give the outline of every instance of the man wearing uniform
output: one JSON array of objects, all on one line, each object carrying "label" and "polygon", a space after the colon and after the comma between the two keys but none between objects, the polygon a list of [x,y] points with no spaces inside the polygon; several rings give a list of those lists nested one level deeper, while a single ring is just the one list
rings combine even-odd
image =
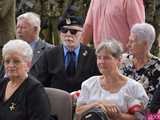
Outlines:
[{"label": "man wearing uniform", "polygon": [[72,92],[80,89],[81,85],[82,82],[91,76],[99,74],[98,67],[97,69],[95,50],[86,46],[81,44],[80,42],[80,38],[82,31],[83,21],[81,17],[77,16],[68,16],[66,17],[62,17],[59,22],[58,27],[59,33],[62,43],[62,44],[55,47],[45,52],[41,57],[35,66],[35,69],[31,69],[30,73],[34,75],[38,78],[37,79],[41,81],[45,87],[51,87],[61,89],[70,92]]}]

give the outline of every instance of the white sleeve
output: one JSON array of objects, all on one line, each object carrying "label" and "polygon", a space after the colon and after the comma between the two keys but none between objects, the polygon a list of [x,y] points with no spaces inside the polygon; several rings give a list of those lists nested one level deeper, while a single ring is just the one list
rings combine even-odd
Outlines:
[{"label": "white sleeve", "polygon": [[145,107],[147,106],[149,98],[148,97],[143,86],[142,85],[142,84],[137,82],[133,87],[131,90],[132,90],[132,93],[133,97],[137,98],[138,99],[142,102]]},{"label": "white sleeve", "polygon": [[78,97],[77,104],[78,106],[83,104],[87,104],[89,97],[89,92],[90,94],[89,90],[88,86],[87,88],[86,82],[83,82],[81,87],[80,96]]}]

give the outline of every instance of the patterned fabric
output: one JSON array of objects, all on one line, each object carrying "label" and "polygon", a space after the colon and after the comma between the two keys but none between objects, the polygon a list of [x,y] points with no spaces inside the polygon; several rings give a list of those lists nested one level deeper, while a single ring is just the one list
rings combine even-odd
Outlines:
[{"label": "patterned fabric", "polygon": [[124,75],[125,75],[140,82],[140,84],[141,82],[146,91],[150,100],[151,100],[155,91],[160,84],[160,61],[157,57],[153,56],[150,59],[147,64],[146,64],[141,68],[138,70],[136,70],[133,64],[132,59],[133,58],[132,55],[126,54],[124,54],[122,58],[122,66],[121,64],[120,69]]}]

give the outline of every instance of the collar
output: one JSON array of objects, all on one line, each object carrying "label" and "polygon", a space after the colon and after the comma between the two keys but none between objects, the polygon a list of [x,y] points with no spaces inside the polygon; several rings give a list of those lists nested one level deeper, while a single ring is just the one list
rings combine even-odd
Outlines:
[{"label": "collar", "polygon": [[30,44],[31,48],[34,50],[36,46],[36,44],[38,40],[33,40]]},{"label": "collar", "polygon": [[[76,55],[76,58],[78,56],[80,49],[80,44],[78,47],[74,49],[74,51]],[[63,46],[64,54],[64,56],[66,56],[68,51],[69,51],[67,47]]]}]

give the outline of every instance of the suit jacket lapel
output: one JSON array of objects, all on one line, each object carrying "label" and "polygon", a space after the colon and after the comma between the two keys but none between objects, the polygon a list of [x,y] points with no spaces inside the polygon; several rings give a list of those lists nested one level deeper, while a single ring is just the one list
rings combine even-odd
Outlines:
[{"label": "suit jacket lapel", "polygon": [[40,57],[41,55],[41,53],[44,47],[45,47],[44,44],[43,45],[41,40],[38,40],[36,44],[36,46],[33,51],[33,57],[32,62],[32,66],[35,64]]},{"label": "suit jacket lapel", "polygon": [[59,57],[58,56],[60,63],[61,66],[60,66],[63,70],[61,71],[63,71],[62,75],[66,74],[65,73],[65,69],[64,56],[64,52],[63,45],[61,45],[58,47],[59,51],[58,55]]},{"label": "suit jacket lapel", "polygon": [[80,47],[80,49],[78,58],[77,71],[76,73],[79,74],[82,70],[83,64],[84,66],[85,59],[88,55],[88,52],[85,46],[81,44]]}]

